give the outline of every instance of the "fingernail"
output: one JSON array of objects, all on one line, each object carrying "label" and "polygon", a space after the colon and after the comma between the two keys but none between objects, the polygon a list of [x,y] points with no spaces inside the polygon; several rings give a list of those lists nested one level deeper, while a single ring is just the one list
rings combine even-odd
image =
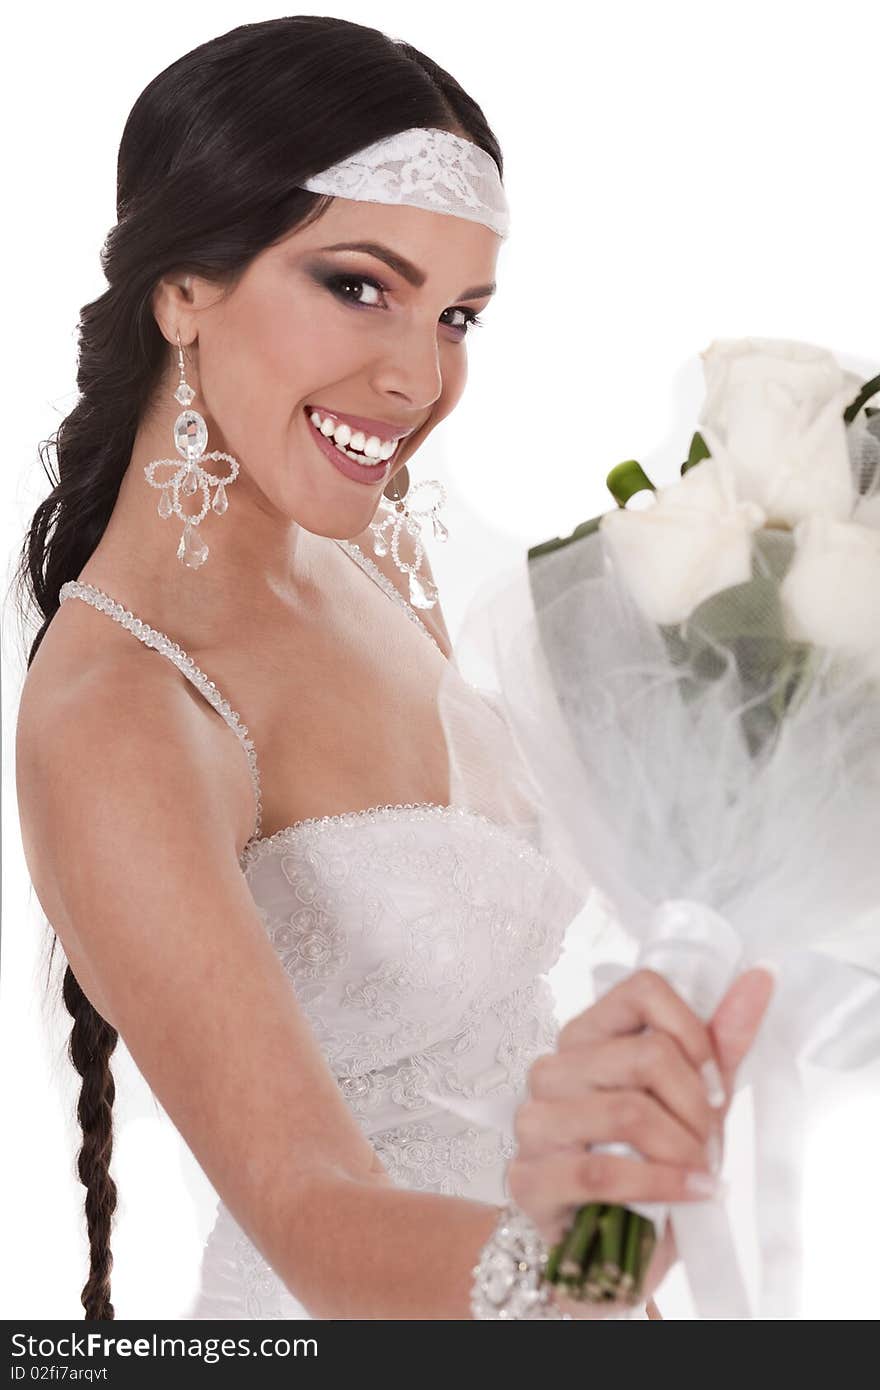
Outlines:
[{"label": "fingernail", "polygon": [[701,1071],[710,1106],[717,1108],[722,1107],[726,1099],[726,1093],[721,1075],[716,1063],[711,1059],[702,1064]]},{"label": "fingernail", "polygon": [[685,1181],[685,1188],[692,1195],[704,1197],[716,1197],[721,1195],[722,1189],[716,1178],[698,1171],[687,1173]]},{"label": "fingernail", "polygon": [[749,968],[759,968],[768,972],[772,976],[774,980],[778,979],[780,970],[779,962],[770,958],[762,958],[753,962]]}]

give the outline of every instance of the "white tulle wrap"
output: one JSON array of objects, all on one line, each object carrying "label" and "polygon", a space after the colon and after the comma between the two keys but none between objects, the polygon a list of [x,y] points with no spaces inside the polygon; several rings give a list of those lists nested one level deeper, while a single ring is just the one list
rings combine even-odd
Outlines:
[{"label": "white tulle wrap", "polygon": [[[676,664],[659,628],[635,605],[600,530],[503,574],[472,604],[438,698],[450,755],[451,801],[537,830],[542,848],[583,899],[595,888],[639,944],[639,962],[660,971],[704,1019],[709,1017],[732,980],[747,964],[772,956],[781,971],[763,1028],[736,1082],[753,1086],[761,1289],[757,1307],[750,1306],[723,1200],[673,1206],[670,1216],[699,1317],[797,1318],[800,1299],[801,1060],[842,1070],[880,1056],[880,917],[870,926],[880,901],[880,690],[863,663],[814,650],[809,678],[783,717],[777,738],[754,742],[761,725],[753,674],[705,634],[713,655],[710,675]],[[793,540],[790,530],[766,531],[755,562],[777,576]],[[476,726],[462,677],[489,697],[484,727]],[[469,1106],[472,1118],[500,1124],[503,1101]],[[600,993],[625,971],[601,966],[594,977]],[[664,1209],[635,1207],[662,1225]]]}]

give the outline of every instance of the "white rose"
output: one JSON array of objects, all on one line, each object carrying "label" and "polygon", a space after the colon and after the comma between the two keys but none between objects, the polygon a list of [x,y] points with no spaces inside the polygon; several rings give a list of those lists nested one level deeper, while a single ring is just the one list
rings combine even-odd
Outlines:
[{"label": "white rose", "polygon": [[796,551],[791,565],[779,588],[787,631],[790,637],[851,655],[860,654],[867,658],[869,670],[880,680],[880,514],[874,526],[822,517],[809,517],[795,528]]},{"label": "white rose", "polygon": [[682,623],[706,597],[751,578],[751,533],[765,523],[765,512],[752,502],[739,502],[729,467],[723,458],[707,458],[687,471],[681,479],[656,493],[656,502],[644,510],[616,509],[604,515],[599,526],[607,549],[640,610],[658,624]]},{"label": "white rose", "polygon": [[740,498],[752,500],[765,510],[768,526],[792,527],[807,516],[819,514],[841,520],[850,518],[856,498],[842,413],[860,391],[862,378],[843,370],[829,351],[804,343],[757,338],[735,340],[716,340],[702,354],[707,393],[698,427],[713,457],[728,457]]}]

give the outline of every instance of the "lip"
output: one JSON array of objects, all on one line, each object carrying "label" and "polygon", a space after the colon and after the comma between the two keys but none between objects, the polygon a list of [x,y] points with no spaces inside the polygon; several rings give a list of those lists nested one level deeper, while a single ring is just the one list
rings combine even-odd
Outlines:
[{"label": "lip", "polygon": [[340,422],[348,423],[354,430],[362,430],[367,436],[374,435],[383,442],[402,439],[413,433],[416,426],[406,428],[395,424],[356,415],[340,413],[316,403],[311,403],[305,407],[307,415],[313,410]]},{"label": "lip", "polygon": [[370,486],[382,485],[386,482],[396,454],[382,465],[362,465],[350,459],[313,425],[307,413],[307,426],[318,447],[336,469],[349,479]]}]

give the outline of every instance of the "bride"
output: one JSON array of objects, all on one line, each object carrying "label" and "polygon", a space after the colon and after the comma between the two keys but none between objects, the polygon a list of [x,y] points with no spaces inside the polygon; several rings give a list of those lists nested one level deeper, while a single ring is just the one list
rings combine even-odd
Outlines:
[{"label": "bride", "polygon": [[[584,1201],[700,1201],[711,1188],[732,1081],[767,1005],[768,976],[741,976],[707,1027],[656,974],[638,972],[557,1032],[547,980],[577,904],[528,835],[449,803],[449,773],[436,689],[454,656],[422,548],[404,523],[393,546],[372,548],[383,492],[406,509],[408,470],[429,433],[455,408],[466,383],[466,337],[491,299],[506,221],[500,149],[478,105],[431,59],[373,29],[334,18],[299,16],[246,25],[201,46],[160,73],[133,105],[118,153],[118,219],[102,251],[108,289],[81,312],[77,404],[56,433],[60,479],[31,522],[21,566],[43,620],[31,649],[17,727],[18,792],[26,862],[43,910],[64,948],[72,1059],[81,1076],[79,1176],[84,1185],[91,1267],[80,1297],[88,1319],[111,1318],[113,1051],[119,1035],[221,1198],[192,1318],[443,1319],[598,1315],[539,1279],[545,1252]],[[473,1124],[431,1099],[521,1096],[512,1132]],[[532,1251],[493,1303],[480,1257],[500,1259],[511,1231]],[[677,1255],[671,1235],[658,1245],[644,1292],[647,1299]],[[589,1149],[618,1139],[633,1145],[643,1160]]]}]

